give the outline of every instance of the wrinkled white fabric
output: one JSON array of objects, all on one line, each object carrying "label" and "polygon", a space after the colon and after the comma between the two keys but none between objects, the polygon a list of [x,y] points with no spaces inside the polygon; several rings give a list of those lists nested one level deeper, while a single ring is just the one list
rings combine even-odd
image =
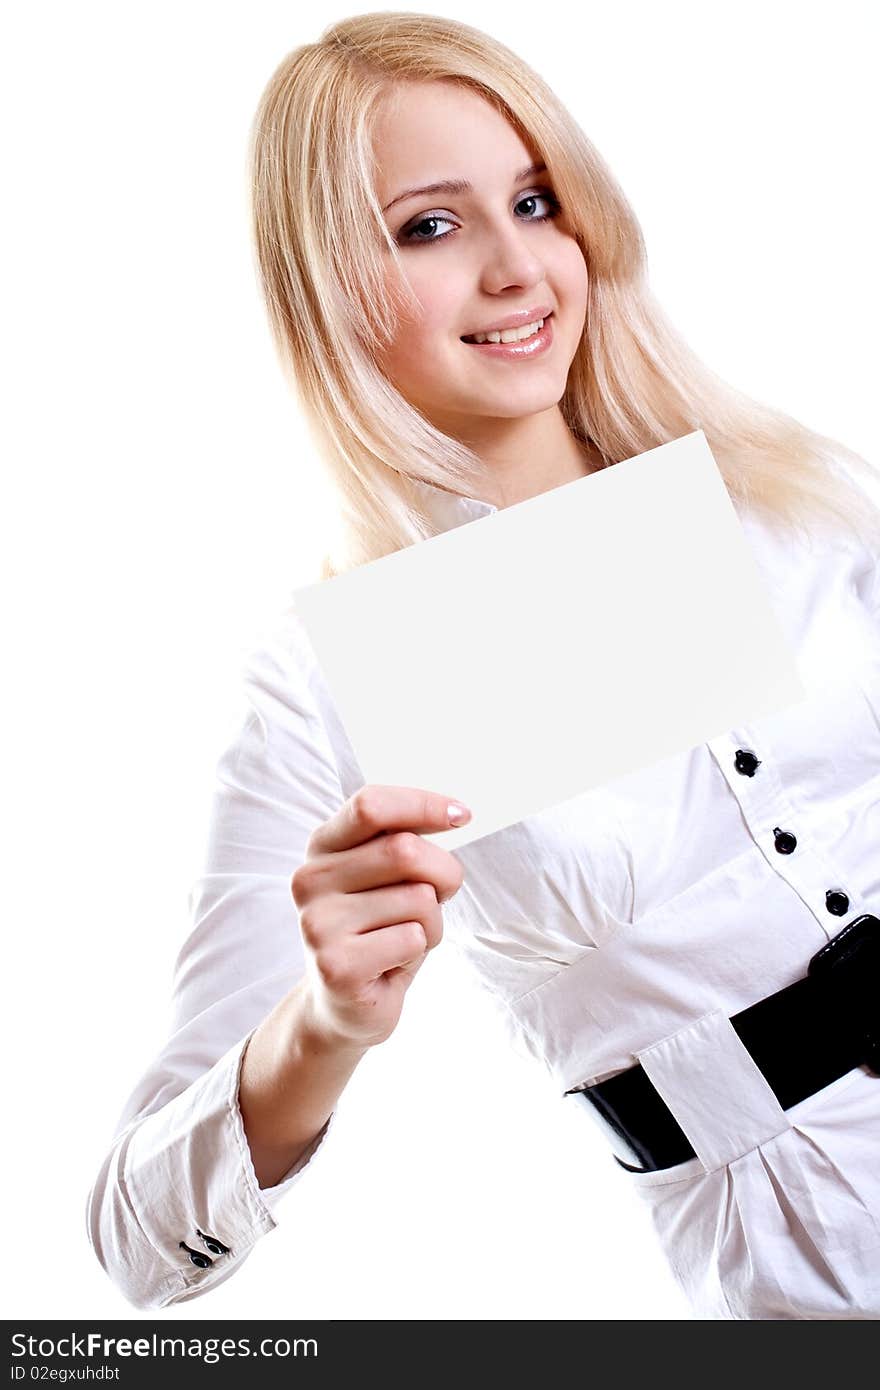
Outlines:
[{"label": "wrinkled white fabric", "polygon": [[[219,761],[203,870],[189,894],[192,928],[179,953],[174,972],[171,1037],[126,1101],[113,1141],[87,1200],[87,1232],[99,1261],[129,1302],[140,1308],[158,1308],[192,1299],[230,1277],[262,1235],[275,1227],[274,1209],[333,1130],[336,1111],[289,1173],[272,1189],[259,1189],[238,1106],[240,1062],[251,1033],[303,974],[304,956],[290,880],[314,827],[328,818],[344,801],[330,743],[308,685],[307,667],[285,638],[279,644],[253,652],[244,676],[245,710],[238,731]],[[213,1237],[230,1249],[214,1259],[201,1237]],[[181,1244],[214,1260],[210,1267],[198,1268]]]},{"label": "wrinkled white fabric", "polygon": [[[862,1066],[785,1112],[729,1024],[730,1015],[801,977],[811,956],[857,915],[880,912],[880,572],[876,557],[845,535],[797,540],[750,512],[737,509],[779,623],[798,660],[807,700],[457,849],[466,881],[443,911],[446,933],[493,997],[513,1045],[544,1065],[560,1095],[641,1061],[693,1144],[697,1157],[670,1170],[627,1175],[649,1209],[667,1257],[699,1318],[880,1318],[880,1079]],[[221,761],[206,869],[193,891],[193,929],[179,956],[174,989],[176,1031],[131,1097],[89,1200],[89,1231],[97,1255],[127,1297],[138,1306],[162,1306],[195,1297],[231,1274],[262,1233],[273,1228],[278,1199],[301,1179],[311,1153],[274,1190],[258,1190],[236,1103],[238,1065],[247,1035],[302,973],[303,955],[289,881],[311,831],[364,781],[301,622],[286,612],[273,642],[252,656],[246,678],[249,714]],[[492,513],[491,504],[419,486],[439,530]],[[232,1246],[209,1270],[194,1269],[179,1242],[198,1248],[197,1228]],[[760,761],[752,777],[736,771],[736,751],[750,750]],[[847,909],[835,916],[825,900],[830,891],[847,895]],[[776,850],[777,829],[797,837],[792,854]],[[749,632],[733,631],[730,639],[748,662]],[[597,680],[614,656],[597,653]]]}]

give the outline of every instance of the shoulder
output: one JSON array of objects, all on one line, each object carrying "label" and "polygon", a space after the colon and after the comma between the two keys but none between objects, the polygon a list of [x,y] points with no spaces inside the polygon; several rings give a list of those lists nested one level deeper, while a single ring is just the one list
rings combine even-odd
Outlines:
[{"label": "shoulder", "polygon": [[297,730],[298,738],[312,740],[335,763],[346,798],[364,784],[364,777],[302,617],[291,599],[267,621],[258,640],[248,654],[244,672],[245,683],[252,703],[258,698],[264,712],[277,729]]},{"label": "shoulder", "polygon": [[796,587],[814,582],[821,577],[835,575],[848,586],[858,587],[866,576],[874,576],[877,566],[877,553],[855,529],[842,525],[805,526],[751,507],[737,506],[737,516],[751,553],[765,578],[775,586]]},{"label": "shoulder", "polygon": [[319,670],[317,658],[303,622],[292,603],[288,604],[269,615],[252,639],[246,651],[242,667],[243,678],[247,686],[265,691],[284,701],[295,699],[315,713],[315,677]]}]

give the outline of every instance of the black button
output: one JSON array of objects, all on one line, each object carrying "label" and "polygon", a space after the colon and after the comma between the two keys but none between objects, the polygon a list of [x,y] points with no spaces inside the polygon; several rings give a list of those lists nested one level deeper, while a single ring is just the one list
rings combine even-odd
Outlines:
[{"label": "black button", "polygon": [[194,1250],[187,1246],[185,1242],[181,1241],[178,1246],[188,1251],[191,1262],[199,1268],[207,1268],[212,1266],[213,1262],[210,1258],[201,1252]]},{"label": "black button", "polygon": [[778,829],[774,827],[775,847],[778,852],[785,854],[791,853],[795,848],[797,844],[796,838],[792,833]]},{"label": "black button", "polygon": [[828,911],[834,915],[841,916],[845,914],[849,907],[849,899],[845,892],[841,890],[829,890],[826,894],[826,906]]},{"label": "black button", "polygon": [[739,749],[735,755],[735,767],[738,773],[752,777],[761,761],[751,751]]},{"label": "black button", "polygon": [[197,1228],[197,1234],[212,1254],[219,1255],[229,1253],[229,1247],[227,1247],[214,1237],[206,1234]]}]

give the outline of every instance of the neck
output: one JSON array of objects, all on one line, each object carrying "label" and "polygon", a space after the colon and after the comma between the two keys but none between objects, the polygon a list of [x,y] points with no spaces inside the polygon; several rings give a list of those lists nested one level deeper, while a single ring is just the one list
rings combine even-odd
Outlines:
[{"label": "neck", "polygon": [[538,414],[514,419],[470,421],[466,432],[458,431],[458,437],[481,458],[487,471],[480,498],[501,509],[529,499],[551,489],[589,474],[604,466],[606,462],[594,445],[585,443],[572,434],[557,406]]}]

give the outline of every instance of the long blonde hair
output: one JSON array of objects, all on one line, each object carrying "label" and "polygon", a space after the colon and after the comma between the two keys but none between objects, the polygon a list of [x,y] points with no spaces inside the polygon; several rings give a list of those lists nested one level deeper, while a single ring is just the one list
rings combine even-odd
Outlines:
[{"label": "long blonde hair", "polygon": [[880,547],[880,512],[852,480],[860,473],[876,478],[872,465],[852,450],[728,386],[698,359],[664,315],[648,285],[643,235],[631,207],[601,156],[547,84],[510,49],[480,31],[443,17],[405,12],[374,12],[329,25],[317,42],[297,47],[279,63],[259,101],[252,125],[248,160],[256,266],[281,364],[293,385],[337,503],[338,531],[329,545],[320,578],[333,576],[434,534],[434,524],[408,479],[415,478],[466,495],[479,495],[485,468],[474,452],[437,429],[404,399],[378,368],[375,353],[391,339],[402,299],[386,287],[387,256],[400,257],[373,188],[372,118],[381,99],[400,82],[439,79],[461,82],[495,105],[540,157],[589,268],[586,322],[559,408],[575,436],[594,445],[608,465],[702,428],[732,499],[795,529],[823,523],[852,529],[873,547]]}]

